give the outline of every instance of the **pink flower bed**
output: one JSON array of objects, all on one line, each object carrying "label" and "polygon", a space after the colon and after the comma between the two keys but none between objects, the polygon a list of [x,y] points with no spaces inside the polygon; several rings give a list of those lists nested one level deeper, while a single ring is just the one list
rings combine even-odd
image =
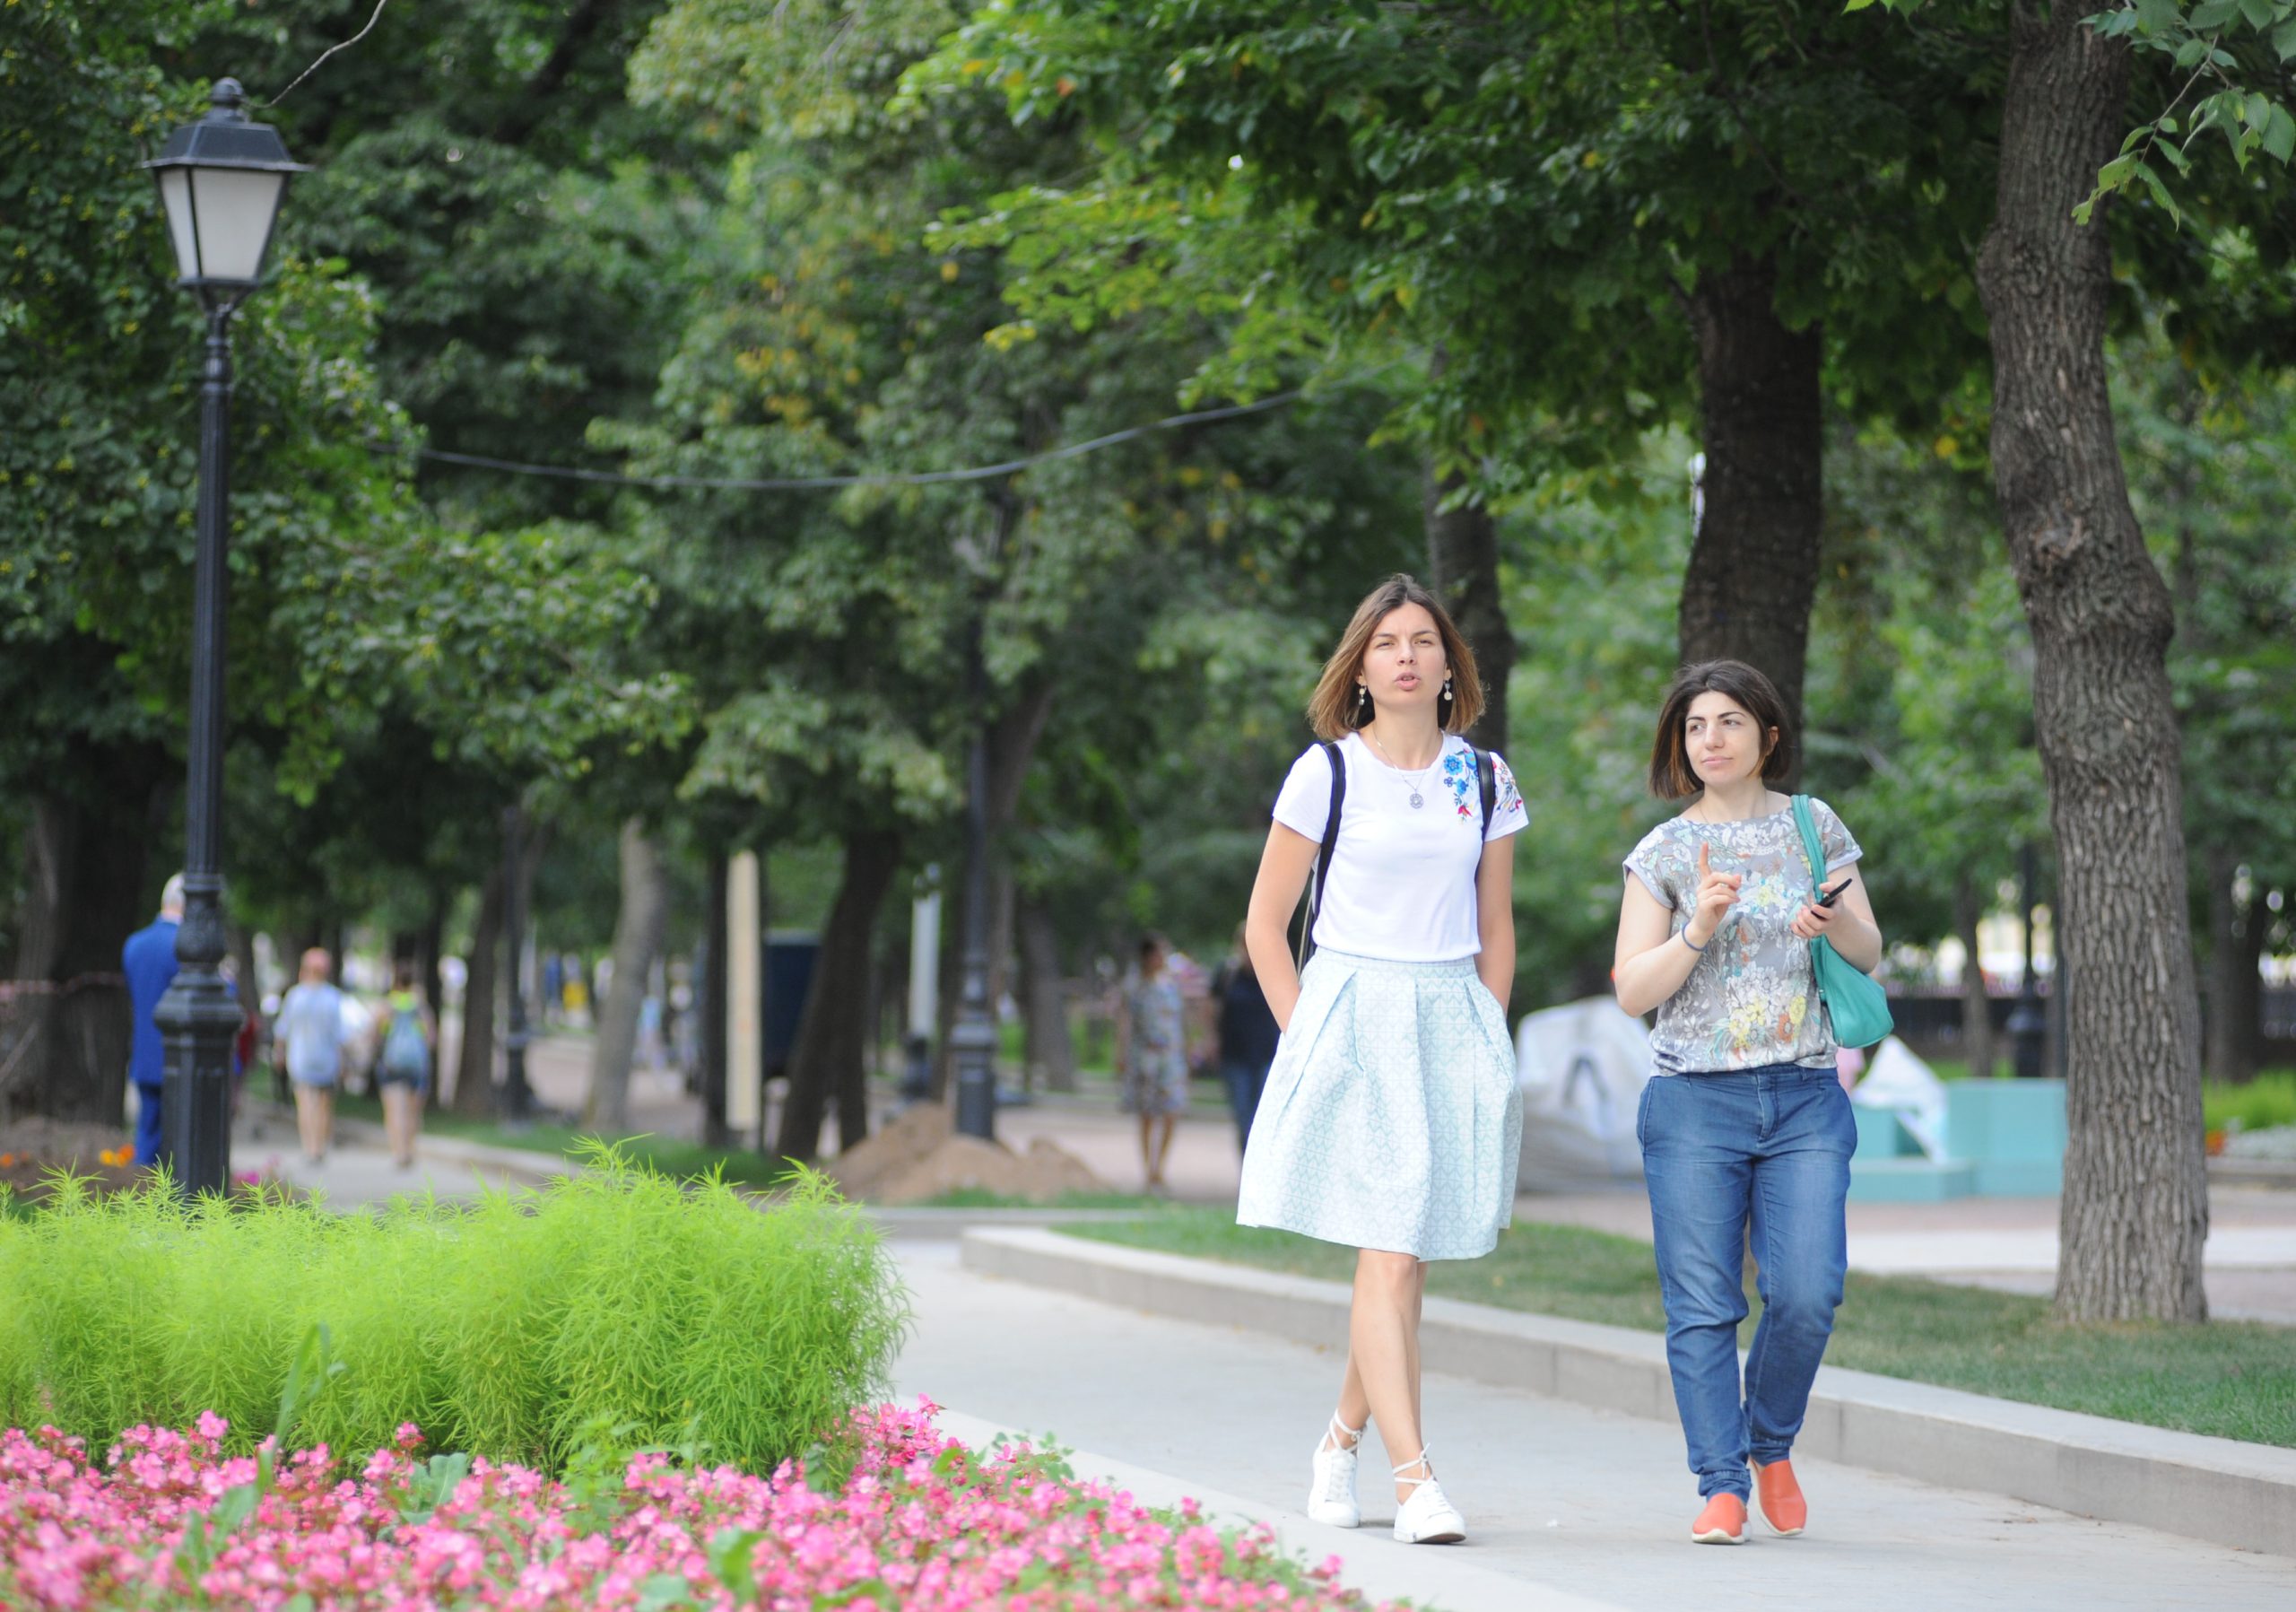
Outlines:
[{"label": "pink flower bed", "polygon": [[57,1430],[0,1433],[0,1607],[70,1610],[197,1605],[319,1612],[354,1608],[807,1608],[833,1606],[871,1612],[944,1612],[993,1607],[1031,1612],[1087,1608],[1361,1609],[1368,1603],[1336,1583],[1337,1558],[1309,1570],[1282,1555],[1263,1529],[1222,1536],[1189,1508],[1178,1520],[1161,1519],[1103,1485],[1075,1481],[1057,1459],[1019,1445],[977,1456],[935,1430],[930,1401],[913,1410],[884,1406],[854,1413],[852,1468],[840,1485],[787,1463],[768,1478],[729,1468],[688,1469],[654,1454],[631,1458],[618,1485],[554,1480],[522,1467],[473,1461],[465,1473],[416,1461],[413,1426],[349,1475],[323,1447],[291,1456],[258,1499],[258,1461],[220,1455],[224,1423],[208,1414],[190,1433],[140,1426],[124,1434],[100,1468]]}]

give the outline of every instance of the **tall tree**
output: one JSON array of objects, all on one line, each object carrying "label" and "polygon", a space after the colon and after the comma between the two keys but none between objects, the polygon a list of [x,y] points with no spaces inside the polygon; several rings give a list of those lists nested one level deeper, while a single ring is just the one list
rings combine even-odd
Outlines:
[{"label": "tall tree", "polygon": [[2129,52],[2086,26],[2083,4],[2020,4],[2012,22],[1996,215],[1977,260],[1995,355],[1993,462],[2005,536],[2035,645],[2035,718],[2061,867],[2057,930],[2071,1079],[2057,1308],[2070,1320],[2205,1319],[2201,1259],[2209,1217],[2199,1116],[2198,1023],[2187,899],[2179,730],[2163,655],[2174,624],[2171,600],[2130,506],[2112,418],[2104,349],[2113,260],[2104,215],[2074,221],[2126,130]]},{"label": "tall tree", "polygon": [[[1565,467],[1631,458],[1641,431],[1695,406],[1708,438],[1708,510],[1680,600],[1683,655],[1735,654],[1764,667],[1797,705],[1821,518],[1821,377],[1858,413],[1923,413],[1979,353],[1958,248],[1981,224],[1990,65],[1952,27],[1863,40],[1832,3],[1589,6],[1531,0],[1400,7],[1352,0],[1305,13],[1280,0],[1126,4],[1020,0],[984,10],[944,48],[935,74],[1006,85],[1016,117],[1092,127],[1109,172],[1152,196],[1161,183],[1244,195],[1243,219],[1285,225],[1289,263],[1228,288],[1260,300],[1280,285],[1357,342],[1419,344],[1441,356],[1394,422],[1484,501]],[[1045,210],[1027,249],[1042,272],[1065,276],[1076,237],[1141,219],[1082,187]],[[1464,597],[1497,596],[1495,564],[1481,564]],[[1431,502],[1431,514],[1477,501],[1453,494]]]}]

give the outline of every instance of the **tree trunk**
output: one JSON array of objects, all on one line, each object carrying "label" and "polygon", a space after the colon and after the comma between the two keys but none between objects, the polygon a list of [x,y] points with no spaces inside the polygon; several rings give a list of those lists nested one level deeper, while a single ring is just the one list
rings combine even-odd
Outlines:
[{"label": "tree trunk", "polygon": [[[434,1025],[444,1025],[444,996],[441,964],[450,892],[435,885],[430,892],[422,925],[417,935],[418,986],[433,1015]],[[442,1070],[436,1070],[426,1089],[423,1106],[436,1112],[444,1102]],[[434,1050],[434,1066],[442,1063],[444,1049],[442,1039]]]},{"label": "tree trunk", "polygon": [[74,767],[98,804],[60,793],[35,797],[24,841],[24,895],[19,916],[14,975],[18,982],[0,1031],[0,1107],[67,1120],[117,1126],[122,1121],[132,1024],[120,952],[127,937],[151,919],[157,909],[147,888],[149,850],[172,789],[172,763],[159,751],[84,751]]},{"label": "tree trunk", "polygon": [[500,987],[504,889],[501,867],[499,863],[483,885],[467,958],[455,1086],[450,1106],[456,1115],[481,1119],[491,1118],[495,1110],[493,1071],[495,1047],[496,1000]]},{"label": "tree trunk", "polygon": [[1431,464],[1423,471],[1423,501],[1431,585],[1474,654],[1485,702],[1482,715],[1466,735],[1479,747],[1503,751],[1508,739],[1508,687],[1516,656],[1516,644],[1505,614],[1500,587],[1496,524],[1488,509],[1477,503],[1443,507],[1465,484],[1461,472],[1439,478]]},{"label": "tree trunk", "polygon": [[989,999],[993,1013],[1001,1012],[1001,1004],[1010,996],[1013,996],[1013,975],[1017,884],[1010,855],[994,855],[989,883],[989,917],[987,946]]},{"label": "tree trunk", "polygon": [[1809,616],[1817,582],[1822,518],[1821,332],[1814,324],[1799,331],[1787,329],[1774,309],[1775,265],[1765,257],[1702,274],[1688,305],[1697,344],[1705,461],[1703,503],[1679,598],[1678,637],[1683,664],[1727,657],[1752,664],[1772,680],[1796,725],[1800,723]]},{"label": "tree trunk", "polygon": [[657,846],[647,837],[642,821],[633,816],[622,824],[619,846],[621,900],[613,950],[613,967],[605,998],[599,1006],[584,1124],[608,1132],[622,1132],[629,1127],[629,1087],[640,1015],[652,967],[661,947],[667,918],[667,885]]},{"label": "tree trunk", "polygon": [[[990,862],[989,885],[994,888],[997,867],[1005,856],[1003,841],[1017,810],[1021,790],[1050,710],[1054,685],[1048,680],[1015,692],[1013,703],[990,725],[987,736],[988,776],[987,835]],[[961,1000],[969,880],[961,876],[947,887],[948,937],[940,954],[940,974],[933,1096],[935,1101],[946,1100],[952,1069],[950,1037]]]},{"label": "tree trunk", "polygon": [[1995,1054],[1990,1001],[1979,957],[1979,924],[1985,909],[1975,881],[1966,871],[1957,877],[1953,896],[1956,929],[1967,954],[1962,980],[1962,1035],[1970,1078],[1987,1079],[1994,1076]]},{"label": "tree trunk", "polygon": [[2208,1225],[2178,725],[2163,656],[2174,625],[2169,589],[2149,555],[2129,502],[2113,427],[2103,345],[2112,269],[2102,213],[2085,228],[2071,218],[2122,139],[2128,48],[2086,28],[2087,4],[2028,2],[2016,7],[2005,98],[1996,213],[1976,266],[1996,362],[1992,444],[1997,502],[2034,648],[2035,733],[2049,791],[2059,869],[2054,936],[2074,990],[2066,1002],[2068,1126],[2056,1305],[2066,1320],[2205,1320],[2202,1250]]},{"label": "tree trunk", "polygon": [[1076,1090],[1076,1054],[1066,1010],[1065,989],[1052,913],[1041,902],[1023,898],[1019,903],[1017,919],[1023,983],[1026,1052],[1031,1088],[1039,1076],[1046,1090],[1069,1094]]},{"label": "tree trunk", "polygon": [[845,838],[843,876],[824,930],[788,1067],[788,1082],[777,1146],[778,1156],[805,1162],[819,1156],[821,1126],[831,1101],[837,1107],[840,1150],[857,1146],[867,1133],[865,1056],[869,1036],[867,978],[876,918],[900,865],[901,837],[891,830],[862,830]]},{"label": "tree trunk", "polygon": [[698,972],[696,1010],[700,1015],[697,1038],[703,1113],[702,1139],[705,1147],[729,1148],[733,1141],[726,1120],[727,1085],[727,948],[729,938],[727,917],[730,856],[720,847],[709,854],[707,928]]}]

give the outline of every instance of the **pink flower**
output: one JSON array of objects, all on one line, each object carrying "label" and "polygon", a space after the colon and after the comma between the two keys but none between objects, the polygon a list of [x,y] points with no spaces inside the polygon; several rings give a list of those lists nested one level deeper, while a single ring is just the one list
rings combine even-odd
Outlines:
[{"label": "pink flower", "polygon": [[853,1474],[838,1494],[815,1493],[794,1462],[764,1477],[729,1468],[681,1468],[657,1455],[633,1458],[601,1530],[556,1481],[529,1468],[474,1460],[462,1486],[424,1522],[406,1522],[403,1504],[422,1433],[411,1424],[352,1467],[339,1468],[324,1446],[294,1452],[251,1516],[221,1542],[196,1584],[187,1581],[183,1540],[228,1491],[256,1480],[254,1460],[221,1457],[223,1419],[204,1414],[188,1434],[144,1426],[123,1432],[100,1468],[89,1467],[83,1444],[52,1429],[0,1431],[0,1607],[99,1612],[196,1599],[269,1612],[300,1594],[324,1612],[430,1612],[446,1603],[491,1612],[535,1612],[576,1606],[633,1612],[667,1579],[683,1584],[695,1604],[728,1612],[832,1602],[892,1612],[964,1612],[988,1605],[1039,1612],[1121,1599],[1147,1608],[1338,1611],[1363,1604],[1337,1582],[1337,1557],[1300,1573],[1281,1557],[1266,1528],[1224,1537],[1188,1502],[1174,1525],[1105,1485],[1052,1479],[1025,1444],[979,1456],[939,1433],[931,1400],[863,1407],[849,1416]]}]

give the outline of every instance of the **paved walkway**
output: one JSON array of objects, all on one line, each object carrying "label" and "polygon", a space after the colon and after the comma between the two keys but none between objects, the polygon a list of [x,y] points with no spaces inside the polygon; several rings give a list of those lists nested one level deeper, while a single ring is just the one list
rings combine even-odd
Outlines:
[{"label": "paved walkway", "polygon": [[1866,1612],[1898,1608],[2280,1608],[2296,1598],[2296,1561],[2219,1548],[2144,1529],[2091,1521],[1971,1489],[1949,1489],[1814,1461],[1801,1468],[1816,1521],[1812,1534],[1791,1541],[1761,1536],[1738,1551],[1692,1547],[1684,1537],[1697,1499],[1674,1427],[1448,1378],[1430,1360],[1425,1416],[1439,1470],[1471,1521],[1472,1541],[1426,1569],[1414,1565],[1431,1547],[1397,1547],[1384,1531],[1393,1513],[1370,1477],[1385,1462],[1373,1436],[1364,1464],[1365,1529],[1323,1529],[1292,1514],[1303,1502],[1308,1455],[1337,1386],[1338,1355],[1236,1329],[1197,1326],[967,1274],[949,1244],[902,1243],[897,1249],[917,1306],[917,1328],[896,1369],[900,1395],[924,1394],[978,1422],[1055,1438],[1077,1451],[1082,1472],[1109,1462],[1162,1476],[1161,1489],[1222,1493],[1253,1514],[1283,1520],[1285,1542],[1317,1559],[1335,1552],[1351,1564],[1350,1580],[1387,1596],[1417,1590],[1446,1612],[1519,1612],[1559,1593],[1618,1608],[1853,1606]]},{"label": "paved walkway", "polygon": [[[2057,1198],[1988,1198],[1928,1204],[1853,1204],[1848,1207],[1852,1268],[1881,1274],[1920,1275],[1958,1283],[2040,1294],[2052,1292],[2057,1261],[2058,1207]],[[2296,1325],[2296,1190],[2219,1183],[2211,1189],[2212,1233],[2205,1257],[2212,1314]],[[1135,1120],[1116,1111],[1113,1091],[1092,1090],[1083,1095],[1041,1095],[1031,1106],[1001,1109],[996,1118],[999,1138],[1019,1149],[1044,1137],[1075,1155],[1116,1190],[1136,1191],[1143,1184]],[[1178,1201],[1211,1205],[1233,1203],[1240,1155],[1223,1095],[1208,1082],[1196,1082],[1168,1163],[1168,1189]],[[1581,1225],[1649,1239],[1648,1203],[1638,1182],[1609,1189],[1527,1195],[1518,1201],[1518,1218]],[[579,1111],[588,1085],[589,1040],[561,1035],[537,1039],[529,1053],[530,1079],[539,1102],[563,1111]],[[639,1071],[632,1076],[632,1128],[678,1138],[699,1136],[700,1105],[674,1073]],[[468,1177],[451,1169],[439,1179],[441,1191]]]},{"label": "paved walkway", "polygon": [[233,1130],[231,1168],[238,1174],[257,1170],[301,1189],[323,1194],[333,1207],[350,1208],[381,1203],[404,1193],[430,1190],[448,1199],[473,1198],[482,1189],[539,1184],[562,1166],[550,1155],[535,1154],[530,1161],[503,1159],[500,1150],[490,1150],[486,1161],[474,1163],[461,1148],[418,1150],[414,1169],[401,1172],[392,1162],[380,1125],[337,1119],[335,1146],[319,1164],[310,1164],[301,1154],[293,1111],[249,1094],[244,1100]]}]

